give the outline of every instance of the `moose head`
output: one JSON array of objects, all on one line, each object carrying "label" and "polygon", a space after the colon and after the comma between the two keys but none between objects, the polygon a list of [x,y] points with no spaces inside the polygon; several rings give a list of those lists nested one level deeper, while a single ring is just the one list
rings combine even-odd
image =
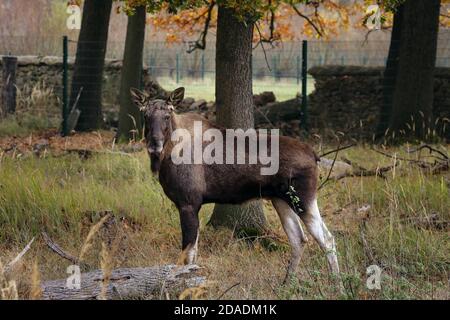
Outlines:
[{"label": "moose head", "polygon": [[151,160],[151,168],[152,172],[158,172],[159,170],[161,153],[163,149],[164,143],[170,136],[172,129],[171,118],[174,110],[182,101],[184,97],[185,89],[181,87],[172,91],[166,99],[159,99],[155,92],[146,93],[134,88],[130,89],[132,99],[143,114],[144,118],[144,138],[145,136],[147,150]]}]

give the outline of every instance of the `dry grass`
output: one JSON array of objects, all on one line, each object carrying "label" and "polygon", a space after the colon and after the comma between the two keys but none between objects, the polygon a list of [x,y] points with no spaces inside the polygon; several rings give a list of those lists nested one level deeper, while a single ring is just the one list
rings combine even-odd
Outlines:
[{"label": "dry grass", "polygon": [[[281,286],[289,253],[289,248],[277,216],[269,204],[265,205],[266,214],[272,230],[284,240],[267,246],[267,241],[249,241],[234,238],[230,230],[215,230],[205,225],[212,211],[212,205],[205,205],[200,213],[201,227],[198,263],[204,268],[209,280],[206,292],[185,292],[185,295],[207,298],[244,299],[448,299],[448,283],[450,259],[448,224],[450,212],[449,175],[430,175],[407,163],[403,163],[384,179],[372,177],[362,178],[350,178],[328,184],[320,193],[319,205],[325,220],[336,237],[345,290],[344,296],[338,292],[328,274],[325,257],[313,241],[308,242],[298,273],[298,280],[285,287]],[[61,246],[77,256],[88,237],[89,249],[83,251],[83,259],[91,266],[103,268],[106,275],[111,268],[122,266],[132,267],[174,263],[180,255],[180,227],[176,209],[163,193],[157,181],[150,173],[147,155],[143,152],[126,155],[111,153],[111,143],[98,144],[96,139],[106,133],[84,136],[87,145],[106,152],[96,153],[86,160],[75,154],[52,156],[57,151],[56,147],[39,156],[25,152],[19,157],[11,151],[3,154],[0,159],[0,260],[4,263],[12,260],[32,238],[44,230]],[[21,298],[38,296],[35,283],[42,280],[67,277],[66,268],[71,263],[50,252],[40,237],[33,244],[30,250],[2,284],[9,288],[13,279]],[[121,230],[127,238],[119,244],[114,242],[108,247],[99,230],[90,236],[93,226],[101,224],[105,216],[101,213],[111,210],[117,218],[122,217]],[[342,152],[343,156],[369,168],[391,164],[392,160],[370,151],[368,147],[362,145]],[[365,284],[367,277],[365,268],[374,263],[383,269],[381,290],[368,290]],[[387,151],[405,155],[403,146]],[[68,138],[76,141],[79,137]]]},{"label": "dry grass", "polygon": [[21,137],[26,136],[33,132],[45,130],[51,128],[59,127],[61,120],[61,113],[58,98],[53,88],[49,88],[45,83],[39,83],[32,87],[26,85],[17,91],[17,103],[15,115],[10,115],[5,119],[0,122],[0,138],[3,137],[17,136]]}]

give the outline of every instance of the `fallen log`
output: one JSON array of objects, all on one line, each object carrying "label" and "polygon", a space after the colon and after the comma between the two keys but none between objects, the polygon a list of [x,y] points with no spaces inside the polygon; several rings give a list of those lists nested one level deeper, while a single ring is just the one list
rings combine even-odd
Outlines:
[{"label": "fallen log", "polygon": [[103,274],[102,269],[80,274],[80,288],[76,289],[67,287],[67,279],[63,279],[47,281],[41,284],[42,294],[42,298],[46,300],[89,300],[106,299],[110,300],[129,299],[156,299],[164,297],[168,294],[180,293],[185,289],[204,285],[206,281],[205,277],[197,275],[200,267],[193,265],[181,266],[173,265],[158,266],[137,268],[122,268],[113,270],[107,283],[103,283]]},{"label": "fallen log", "polygon": [[[176,297],[186,289],[200,287],[206,283],[206,278],[198,274],[201,268],[196,265],[179,266],[175,265],[162,265],[162,266],[127,268],[121,268],[110,270],[98,270],[82,273],[78,267],[78,275],[72,272],[69,278],[63,279],[46,281],[41,284],[41,298],[47,300],[94,300],[105,299],[109,300],[128,299],[160,299],[164,297]],[[78,257],[71,254],[64,250],[43,231],[42,237],[49,248],[61,257],[69,261],[74,265],[86,268],[91,267],[82,260],[83,249]],[[101,229],[116,224],[116,219],[101,221],[91,228],[91,232],[98,224]],[[113,217],[110,211],[102,219]]]}]

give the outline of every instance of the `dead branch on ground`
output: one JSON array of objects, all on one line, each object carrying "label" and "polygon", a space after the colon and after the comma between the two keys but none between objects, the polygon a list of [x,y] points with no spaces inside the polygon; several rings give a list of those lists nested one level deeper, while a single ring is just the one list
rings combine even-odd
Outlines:
[{"label": "dead branch on ground", "polygon": [[[384,174],[388,172],[397,167],[400,163],[398,158],[392,157],[395,159],[394,164],[388,166],[382,167],[377,167],[373,169],[367,169],[351,161],[344,157],[341,161],[337,161],[338,153],[343,150],[353,147],[356,144],[352,144],[342,147],[341,148],[340,143],[336,149],[323,153],[320,157],[319,167],[328,168],[328,173],[325,179],[321,183],[318,190],[322,189],[326,184],[332,181],[338,181],[345,178],[352,177],[380,177],[386,179]],[[328,159],[323,156],[335,153],[333,160]],[[336,165],[338,166],[338,173],[333,175],[333,171]]]},{"label": "dead branch on ground", "polygon": [[[420,168],[425,170],[433,174],[438,174],[450,170],[450,157],[442,151],[439,150],[427,144],[424,144],[417,148],[412,150],[408,150],[407,153],[419,153],[418,159],[407,158],[403,157],[399,157],[395,154],[393,155],[377,149],[373,148],[372,150],[386,157],[415,164]],[[423,160],[420,152],[426,148],[429,152],[428,157],[434,158],[434,162]]]},{"label": "dead branch on ground", "polygon": [[10,271],[22,258],[30,249],[31,248],[31,244],[34,242],[35,238],[33,237],[32,239],[17,256],[4,267],[3,271],[6,273]]},{"label": "dead branch on ground", "polygon": [[67,260],[76,265],[79,265],[83,267],[88,269],[92,267],[91,266],[81,261],[76,257],[73,255],[68,253],[64,250],[55,242],[49,237],[47,233],[43,232],[41,234],[45,242],[50,249],[61,257]]}]

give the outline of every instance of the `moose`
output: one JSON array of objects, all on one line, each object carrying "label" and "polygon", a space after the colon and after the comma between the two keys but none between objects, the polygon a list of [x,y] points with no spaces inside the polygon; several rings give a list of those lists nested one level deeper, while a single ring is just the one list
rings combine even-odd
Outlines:
[{"label": "moose", "polygon": [[204,129],[213,128],[224,130],[200,115],[193,113],[176,114],[176,109],[184,98],[185,89],[181,87],[173,91],[166,98],[161,98],[150,92],[146,93],[134,88],[131,89],[131,98],[143,113],[145,142],[150,159],[152,173],[157,175],[164,192],[176,206],[179,212],[182,234],[182,263],[191,264],[196,262],[199,232],[199,222],[198,213],[202,205],[207,203],[238,204],[257,198],[264,198],[271,201],[280,219],[291,248],[291,256],[287,269],[285,281],[294,274],[301,258],[303,246],[307,239],[298,218],[304,223],[307,229],[325,253],[331,273],[339,277],[339,269],[335,241],[321,217],[317,203],[318,157],[311,146],[291,137],[279,136],[279,168],[277,173],[272,175],[261,175],[261,164],[204,164],[174,164],[172,157],[173,142],[171,136],[176,129],[182,128],[192,132],[195,121],[201,121]]}]

